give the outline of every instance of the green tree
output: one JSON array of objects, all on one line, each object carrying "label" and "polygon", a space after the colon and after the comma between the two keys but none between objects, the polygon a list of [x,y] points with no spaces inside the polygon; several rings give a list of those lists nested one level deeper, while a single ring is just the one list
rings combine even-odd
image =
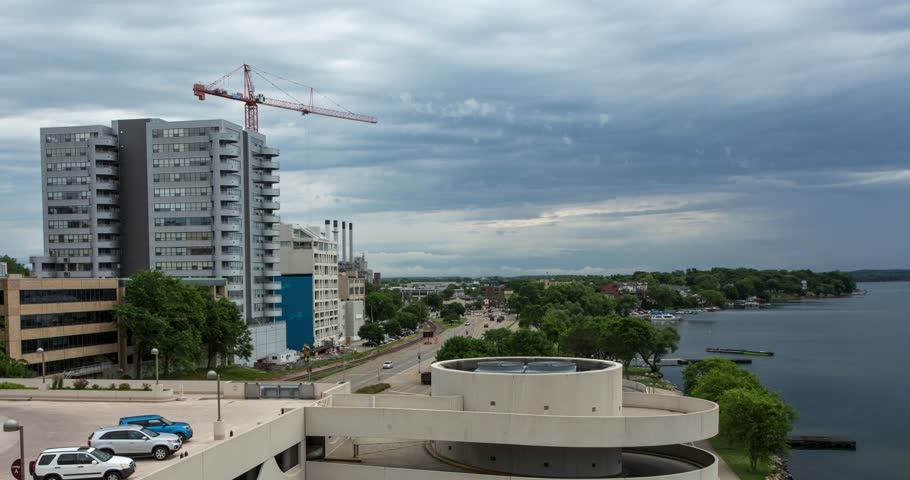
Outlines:
[{"label": "green tree", "polygon": [[491,329],[484,332],[483,336],[483,340],[489,344],[492,354],[498,356],[506,356],[506,352],[508,340],[513,336],[513,332],[507,329],[501,328]]},{"label": "green tree", "polygon": [[25,360],[15,359],[10,358],[7,353],[5,344],[2,340],[3,336],[3,331],[5,327],[5,318],[0,316],[0,378],[28,378],[33,376],[33,372],[29,369]]},{"label": "green tree", "polygon": [[639,352],[646,351],[651,343],[653,327],[646,321],[637,317],[617,317],[612,318],[607,325],[607,335],[606,340],[607,348],[613,359],[622,362],[625,371]]},{"label": "green tree", "polygon": [[455,290],[458,288],[456,284],[450,284],[443,290],[442,295],[445,300],[453,299],[452,298],[454,295]]},{"label": "green tree", "polygon": [[422,323],[428,320],[430,311],[429,307],[422,301],[414,301],[405,306],[401,311],[412,314],[416,317],[418,324]]},{"label": "green tree", "polygon": [[367,294],[365,298],[365,309],[371,320],[381,322],[393,318],[395,314],[398,310],[400,305],[400,297],[395,291],[374,291]]},{"label": "green tree", "polygon": [[460,303],[456,302],[452,302],[444,305],[441,310],[441,315],[445,321],[449,322],[456,321],[461,318],[464,314],[466,310],[464,306]]},{"label": "green tree", "polygon": [[539,330],[553,343],[558,343],[560,338],[567,330],[570,322],[568,311],[556,307],[552,307],[547,310],[544,316]]},{"label": "green tree", "polygon": [[205,322],[203,326],[202,337],[205,346],[207,362],[207,368],[214,368],[217,355],[220,355],[223,362],[229,362],[235,356],[249,360],[253,350],[252,342],[249,330],[243,319],[239,308],[231,301],[225,298],[214,299],[211,295],[206,295],[207,302],[207,313]]},{"label": "green tree", "polygon": [[444,299],[440,294],[433,293],[426,296],[424,300],[428,307],[434,310],[438,311],[442,308]]},{"label": "green tree", "polygon": [[688,396],[693,391],[701,377],[711,371],[716,370],[720,370],[730,372],[734,372],[741,369],[736,364],[728,360],[720,358],[709,358],[697,362],[691,363],[685,367],[682,371],[683,382],[684,386],[683,390]]},{"label": "green tree", "polygon": [[391,336],[401,336],[402,332],[402,327],[396,319],[392,319],[387,321],[383,324],[383,328],[386,333]]},{"label": "green tree", "polygon": [[400,327],[405,329],[416,330],[420,324],[417,314],[403,309],[398,312],[393,320],[397,322],[400,326]]},{"label": "green tree", "polygon": [[440,361],[467,358],[475,358],[486,357],[495,355],[489,343],[481,339],[460,336],[456,336],[447,340],[436,353],[436,360]]},{"label": "green tree", "polygon": [[366,339],[372,342],[381,343],[385,340],[385,332],[382,326],[377,322],[366,322],[358,329],[358,336]]},{"label": "green tree", "polygon": [[543,317],[545,313],[544,307],[537,305],[527,305],[519,315],[519,326],[523,328],[538,327],[542,326]]},{"label": "green tree", "polygon": [[619,315],[624,317],[629,316],[632,311],[638,306],[638,299],[631,295],[622,295],[617,299],[616,306],[616,311]]},{"label": "green tree", "polygon": [[7,263],[7,274],[14,274],[29,275],[29,271],[27,267],[19,262],[15,259],[7,255],[2,255],[0,258],[0,263]]},{"label": "green tree", "polygon": [[477,299],[472,303],[473,308],[479,310],[484,308],[484,303],[482,299]]},{"label": "green tree", "polygon": [[776,396],[761,390],[745,388],[736,388],[727,391],[720,397],[720,419],[721,431],[723,435],[745,446],[749,455],[751,471],[756,471],[758,462],[774,454],[784,455],[788,452],[787,437],[797,416],[795,409]]},{"label": "green tree", "polygon": [[724,392],[734,389],[745,389],[761,391],[765,391],[765,388],[754,374],[739,367],[733,370],[719,369],[713,369],[704,374],[699,377],[695,386],[691,391],[691,396],[708,400],[715,402],[719,401]]},{"label": "green tree", "polygon": [[[557,356],[556,345],[548,339],[542,332],[525,329],[520,329],[507,337],[501,346],[499,355],[510,356]],[[498,330],[506,330],[504,329],[495,329]]]},{"label": "green tree", "polygon": [[726,298],[723,293],[717,290],[707,290],[699,292],[707,305],[718,307],[724,307],[726,304]]},{"label": "green tree", "polygon": [[591,321],[579,322],[569,327],[567,331],[559,338],[560,351],[568,355],[585,358],[607,359],[610,355],[610,351],[607,342],[607,325],[605,320],[599,319],[589,320]]},{"label": "green tree", "polygon": [[660,371],[659,364],[664,356],[677,350],[680,338],[680,336],[676,328],[672,326],[665,326],[659,329],[651,326],[652,333],[647,348],[639,353],[652,372],[656,373]]}]

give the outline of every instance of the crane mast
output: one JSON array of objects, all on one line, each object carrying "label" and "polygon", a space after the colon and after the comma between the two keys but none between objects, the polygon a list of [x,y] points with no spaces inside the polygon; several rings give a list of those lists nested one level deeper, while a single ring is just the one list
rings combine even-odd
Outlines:
[{"label": "crane mast", "polygon": [[[314,105],[314,89],[309,87],[309,103],[307,104],[269,98],[261,94],[256,94],[254,85],[250,73],[255,71],[248,64],[244,64],[208,85],[197,83],[193,85],[193,93],[200,101],[205,100],[206,95],[211,95],[242,102],[245,106],[245,128],[255,132],[259,132],[258,111],[258,105],[262,105],[300,112],[305,115],[312,114],[374,124],[378,121],[375,117],[353,113],[348,111],[324,108]],[[232,93],[218,86],[242,68],[244,79],[244,91]]]}]

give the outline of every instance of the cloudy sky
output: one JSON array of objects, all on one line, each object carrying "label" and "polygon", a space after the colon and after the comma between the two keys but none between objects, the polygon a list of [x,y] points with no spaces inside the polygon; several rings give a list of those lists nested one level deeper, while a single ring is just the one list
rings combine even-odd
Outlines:
[{"label": "cloudy sky", "polygon": [[[167,2],[50,2],[6,0],[0,23],[0,203],[0,251],[24,259],[41,251],[39,127],[107,123],[112,119],[154,116],[170,120],[222,118],[242,124],[242,104],[216,98],[198,102],[191,92],[193,82],[210,82],[243,63],[320,90],[319,104],[376,116],[380,123],[372,125],[261,108],[260,129],[280,151],[282,220],[320,224],[327,217],[356,223],[355,245],[383,275],[598,273],[719,266],[834,269],[910,267],[910,133],[910,3],[899,1],[474,2],[339,2]],[[253,77],[259,92],[278,98],[288,98],[259,77]],[[290,82],[275,82],[294,97],[303,98],[306,90]]]}]

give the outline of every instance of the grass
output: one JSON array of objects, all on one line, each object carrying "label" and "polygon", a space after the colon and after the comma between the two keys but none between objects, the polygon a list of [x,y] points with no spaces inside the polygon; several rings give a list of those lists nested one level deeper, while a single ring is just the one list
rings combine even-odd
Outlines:
[{"label": "grass", "polygon": [[[219,367],[213,369],[220,374],[222,380],[229,381],[254,381],[272,379],[288,373],[288,371],[277,371],[267,372],[255,369],[233,365],[235,366]],[[174,380],[207,380],[207,373],[210,369],[204,368],[200,368],[195,370],[185,372],[175,373],[162,378]]]},{"label": "grass", "polygon": [[38,387],[28,387],[24,385],[16,383],[8,382],[0,382],[0,390],[20,390],[25,389],[34,390]]},{"label": "grass", "polygon": [[735,444],[731,448],[729,442],[721,436],[716,436],[709,441],[714,449],[734,471],[741,480],[764,480],[769,474],[773,473],[774,469],[767,460],[759,463],[756,471],[752,472],[749,467],[749,456],[745,448]]},{"label": "grass", "polygon": [[390,388],[390,384],[384,383],[378,383],[363,387],[354,392],[357,394],[376,394],[381,392]]}]

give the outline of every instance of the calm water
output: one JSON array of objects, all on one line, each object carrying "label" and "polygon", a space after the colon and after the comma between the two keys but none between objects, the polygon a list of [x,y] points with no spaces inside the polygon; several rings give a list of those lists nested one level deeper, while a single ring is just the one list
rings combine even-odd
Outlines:
[{"label": "calm water", "polygon": [[[793,433],[845,436],[857,440],[858,451],[792,451],[791,470],[796,480],[837,479],[887,479],[910,478],[906,463],[910,458],[910,377],[907,371],[910,360],[910,282],[861,284],[870,291],[866,297],[795,302],[778,308],[756,311],[728,311],[687,316],[679,327],[682,338],[679,353],[670,356],[701,358],[707,356],[704,349],[710,346],[775,351],[775,357],[754,357],[750,369],[770,388],[781,392],[784,398],[796,407],[800,416]],[[670,380],[681,386],[680,368],[673,367],[662,369]]]}]

